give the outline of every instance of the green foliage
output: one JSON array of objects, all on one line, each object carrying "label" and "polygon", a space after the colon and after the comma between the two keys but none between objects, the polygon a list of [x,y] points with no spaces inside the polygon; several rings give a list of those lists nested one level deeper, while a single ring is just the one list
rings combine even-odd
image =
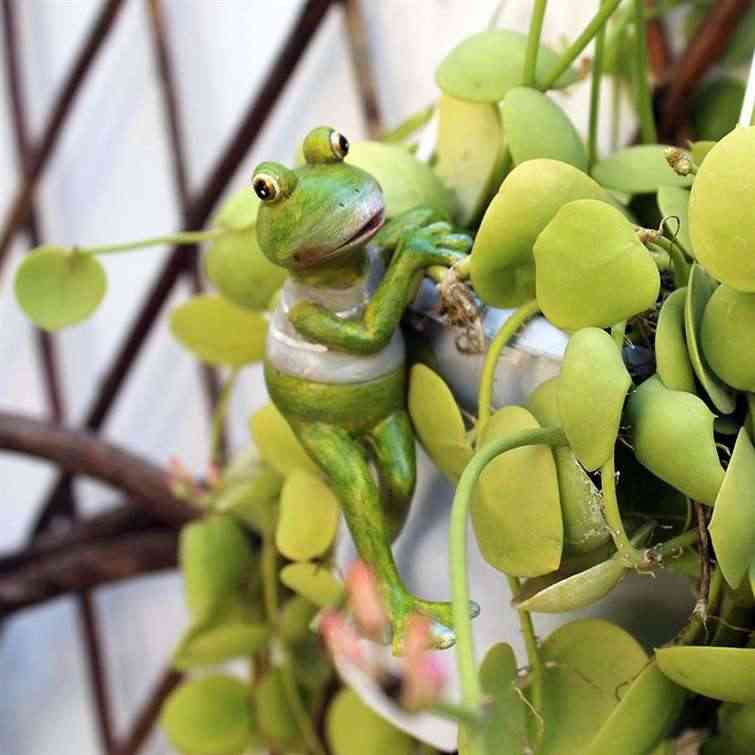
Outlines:
[{"label": "green foliage", "polygon": [[280,573],[281,582],[289,588],[312,603],[321,607],[327,607],[335,605],[340,601],[343,595],[343,589],[342,585],[327,568],[313,562],[297,562],[285,566]]},{"label": "green foliage", "polygon": [[[527,35],[503,29],[493,29],[473,35],[464,40],[449,53],[436,70],[436,83],[445,94],[464,100],[480,103],[494,103],[503,100],[509,90],[522,84],[527,42]],[[558,60],[558,56],[548,48],[540,47],[537,63],[537,77],[542,79]],[[557,87],[564,87],[575,82],[578,77],[575,71],[570,69],[557,81]]]},{"label": "green foliage", "polygon": [[244,309],[217,295],[205,294],[193,297],[172,311],[170,322],[171,330],[178,341],[201,361],[220,366],[241,367],[263,359],[267,325],[266,321],[259,313]]},{"label": "green foliage", "polygon": [[685,314],[687,287],[674,290],[663,303],[658,318],[655,341],[656,364],[658,376],[666,387],[672,390],[696,393],[695,377],[687,345],[685,326]]},{"label": "green foliage", "polygon": [[567,347],[558,383],[558,407],[561,423],[570,445],[580,463],[590,471],[598,469],[610,458],[617,438],[625,398],[632,381],[623,361],[619,347],[606,332],[597,328],[583,328],[572,336]]},{"label": "green foliage", "polygon": [[251,742],[254,729],[254,721],[250,705],[251,695],[248,686],[236,678],[223,675],[212,675],[185,682],[167,698],[161,713],[160,723],[172,745],[181,753],[188,755],[242,755]]},{"label": "green foliage", "polygon": [[545,316],[559,327],[570,330],[588,327],[607,327],[630,318],[653,307],[659,293],[660,279],[656,265],[638,238],[631,224],[620,211],[601,201],[586,198],[565,204],[538,237],[533,249],[537,268],[537,300]]},{"label": "green foliage", "polygon": [[[484,558],[496,569],[511,575],[532,577],[554,571],[560,563],[563,545],[563,527],[559,497],[558,480],[553,455],[546,446],[527,446],[502,454],[486,467],[479,479],[477,495],[472,507],[472,520],[477,540]],[[495,413],[486,425],[479,441],[480,448],[491,441],[520,431],[539,427],[537,420],[523,407],[507,406]]]},{"label": "green foliage", "polygon": [[345,689],[339,692],[329,707],[326,720],[326,733],[333,755],[388,755],[411,755],[415,746],[410,737],[392,726],[376,713],[366,706],[352,690]]},{"label": "green foliage", "polygon": [[712,148],[700,167],[691,192],[689,209],[690,231],[697,259],[714,278],[739,291],[755,292],[755,256],[751,253],[755,242],[755,215],[752,211],[754,193],[752,179],[755,168],[755,126],[735,129]]},{"label": "green foliage", "polygon": [[602,186],[629,194],[654,193],[664,186],[683,188],[692,185],[692,176],[678,176],[667,162],[665,156],[666,147],[662,145],[641,145],[620,150],[595,165],[592,171],[593,176]]},{"label": "green foliage", "polygon": [[321,556],[331,545],[335,537],[340,514],[338,499],[320,476],[316,476],[300,468],[287,477],[281,493],[279,518],[276,533],[276,544],[279,552],[291,560],[304,561]]},{"label": "green foliage", "polygon": [[544,94],[534,89],[526,87],[517,87],[507,92],[501,107],[505,135],[515,166],[527,160],[542,158],[555,160],[567,163],[582,171],[587,171],[587,154],[583,143],[576,129],[567,115],[554,101]]},{"label": "green foliage", "polygon": [[25,258],[16,271],[15,282],[15,292],[18,303],[32,322],[46,331],[56,331],[84,320],[92,314],[103,298],[107,287],[106,276],[101,264],[95,257],[62,247],[47,245],[36,248]]},{"label": "green foliage", "polygon": [[438,468],[451,480],[457,481],[473,453],[472,447],[467,440],[463,417],[452,393],[442,378],[429,368],[420,363],[411,368],[409,384],[408,407],[415,430],[422,445]]},{"label": "green foliage", "polygon": [[537,159],[524,162],[509,173],[496,195],[488,206],[475,239],[471,259],[471,278],[476,292],[487,305],[502,307],[516,307],[535,297],[535,264],[533,248],[538,237],[563,205],[578,199],[593,199],[611,202],[609,195],[591,178],[572,166],[555,160]]}]

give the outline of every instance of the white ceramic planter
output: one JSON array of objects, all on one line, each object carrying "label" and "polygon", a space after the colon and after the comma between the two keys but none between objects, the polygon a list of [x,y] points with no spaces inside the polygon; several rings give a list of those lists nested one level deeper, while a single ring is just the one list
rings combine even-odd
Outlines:
[{"label": "white ceramic planter", "polygon": [[[420,452],[418,485],[409,519],[394,548],[399,568],[410,588],[417,594],[432,600],[449,600],[448,525],[453,489]],[[606,599],[584,610],[564,615],[534,615],[536,631],[542,638],[560,625],[575,618],[588,616],[608,618],[629,631],[649,649],[665,642],[684,624],[693,606],[694,598],[686,580],[662,575],[656,577],[633,575],[624,580]],[[543,381],[557,374],[567,340],[567,336],[541,318],[535,318],[502,354],[495,376],[494,402],[496,406],[512,403],[523,403],[529,393]],[[481,605],[481,614],[473,621],[476,652],[480,660],[493,644],[503,641],[512,644],[522,664],[526,656],[519,632],[517,615],[510,605],[511,595],[504,577],[483,560],[470,527],[468,534],[469,572],[472,598]],[[338,671],[368,704],[405,731],[443,751],[456,749],[456,725],[432,715],[408,715],[383,696],[379,689],[358,670],[341,663]],[[425,331],[441,366],[441,372],[463,405],[474,408],[483,356],[462,356],[455,347],[453,333],[432,321]],[[438,652],[449,673],[448,700],[458,700],[459,692],[454,650]],[[356,558],[356,551],[344,527],[336,553],[337,566],[344,568]],[[490,309],[484,318],[486,333],[494,334],[511,311]],[[395,663],[388,648],[375,648],[387,664]]]}]

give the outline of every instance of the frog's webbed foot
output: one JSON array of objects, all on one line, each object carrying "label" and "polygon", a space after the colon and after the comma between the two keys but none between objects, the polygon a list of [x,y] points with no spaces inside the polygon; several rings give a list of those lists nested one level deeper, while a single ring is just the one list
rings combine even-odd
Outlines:
[{"label": "frog's webbed foot", "polygon": [[440,300],[440,311],[452,326],[460,330],[456,339],[457,348],[464,353],[483,353],[485,346],[485,337],[479,302],[470,288],[459,276],[453,267],[448,270],[443,279],[438,285]]},{"label": "frog's webbed foot", "polygon": [[[406,633],[410,619],[414,614],[419,614],[432,620],[430,629],[431,645],[432,649],[448,649],[455,644],[456,636],[453,626],[452,605],[448,602],[436,602],[423,600],[410,595],[405,595],[399,607],[394,607],[389,613],[393,629],[392,642],[392,648],[394,655],[402,655]],[[477,603],[470,601],[469,608],[469,614],[472,619],[479,615],[480,609]]]}]

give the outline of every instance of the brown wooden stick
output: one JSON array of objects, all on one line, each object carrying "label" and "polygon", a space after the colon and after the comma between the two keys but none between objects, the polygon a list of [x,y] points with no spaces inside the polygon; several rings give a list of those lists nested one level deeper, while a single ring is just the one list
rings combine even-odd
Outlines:
[{"label": "brown wooden stick", "polygon": [[70,593],[78,593],[129,578],[175,567],[177,562],[177,532],[161,529],[127,535],[91,544],[76,546],[64,553],[55,553],[40,557],[16,571],[0,576],[0,616],[5,617],[12,613]]},{"label": "brown wooden stick", "polygon": [[88,476],[117,488],[157,519],[170,525],[181,525],[196,517],[198,513],[186,503],[176,498],[170,489],[166,473],[163,469],[137,455],[101,439],[89,432],[69,429],[47,422],[0,411],[0,450],[15,452],[46,460],[58,465],[63,472]]}]

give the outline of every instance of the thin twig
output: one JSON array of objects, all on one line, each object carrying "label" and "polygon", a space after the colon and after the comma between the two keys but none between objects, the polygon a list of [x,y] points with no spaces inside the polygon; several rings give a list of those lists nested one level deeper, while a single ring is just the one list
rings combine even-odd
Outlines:
[{"label": "thin twig", "polygon": [[106,0],[95,20],[83,44],[57,97],[38,144],[33,151],[33,156],[23,177],[16,191],[0,235],[0,266],[16,234],[26,221],[37,184],[60,137],[65,123],[82,85],[93,69],[92,64],[113,26],[119,12],[124,4],[124,0]]}]

